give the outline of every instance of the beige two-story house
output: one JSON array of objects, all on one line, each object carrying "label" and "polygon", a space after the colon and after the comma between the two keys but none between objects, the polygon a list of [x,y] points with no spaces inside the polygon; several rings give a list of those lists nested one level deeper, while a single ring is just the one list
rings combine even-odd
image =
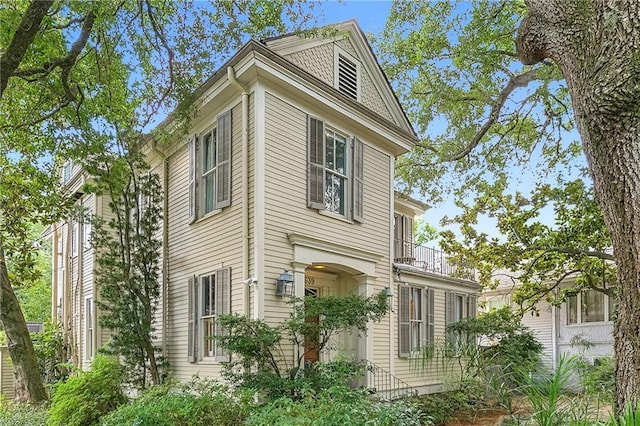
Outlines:
[{"label": "beige two-story house", "polygon": [[[411,356],[444,336],[445,324],[475,313],[475,296],[479,290],[471,271],[453,267],[441,252],[414,245],[412,218],[425,210],[423,203],[394,193],[395,159],[412,148],[418,139],[356,21],[337,24],[336,34],[329,37],[302,37],[292,34],[261,41],[249,41],[198,90],[197,113],[187,134],[165,145],[149,141],[148,158],[153,172],[163,176],[165,203],[163,235],[163,295],[157,323],[158,336],[172,375],[183,381],[197,374],[201,377],[220,377],[221,362],[227,358],[214,339],[217,315],[235,312],[275,324],[288,318],[292,308],[287,295],[320,297],[355,293],[369,295],[384,292],[392,297],[392,308],[381,322],[372,324],[365,336],[341,335],[327,353],[306,350],[307,362],[325,362],[338,355],[369,362],[374,373],[365,379],[372,388],[383,375],[391,387],[411,387],[420,391],[437,390],[445,378],[436,371],[412,369]],[[82,245],[88,230],[67,221],[54,226],[54,313],[72,326],[77,362],[86,368],[97,348],[108,340],[108,331],[99,329],[93,302],[100,292],[92,283],[92,247]],[[99,215],[109,214],[105,200],[78,192],[78,201]],[[291,276],[292,289],[277,285],[278,279]],[[173,125],[170,117],[161,125],[170,131]]]}]

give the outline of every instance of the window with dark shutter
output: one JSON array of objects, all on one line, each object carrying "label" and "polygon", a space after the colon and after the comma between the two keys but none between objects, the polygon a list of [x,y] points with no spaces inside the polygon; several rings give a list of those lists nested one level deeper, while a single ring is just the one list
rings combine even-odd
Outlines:
[{"label": "window with dark shutter", "polygon": [[364,144],[358,138],[354,138],[353,157],[353,220],[357,222],[363,222],[363,199],[364,197],[363,190],[364,156]]},{"label": "window with dark shutter", "polygon": [[338,73],[337,77],[338,85],[338,90],[348,96],[356,100],[358,99],[358,66],[355,62],[350,60],[342,54],[338,54]]},{"label": "window with dark shutter", "polygon": [[217,124],[217,164],[216,166],[217,172],[216,204],[215,208],[218,209],[229,206],[231,202],[231,115],[231,111],[228,112],[218,117]]},{"label": "window with dark shutter", "polygon": [[[452,323],[456,322],[455,315],[456,317],[456,295],[451,292],[445,292],[445,327]],[[455,337],[453,333],[447,330],[446,333],[446,339],[449,344],[453,345],[454,343]]]},{"label": "window with dark shutter", "polygon": [[307,169],[308,207],[321,210],[325,208],[324,196],[325,176],[325,152],[324,129],[324,122],[314,117],[308,116],[307,137],[308,165]]}]

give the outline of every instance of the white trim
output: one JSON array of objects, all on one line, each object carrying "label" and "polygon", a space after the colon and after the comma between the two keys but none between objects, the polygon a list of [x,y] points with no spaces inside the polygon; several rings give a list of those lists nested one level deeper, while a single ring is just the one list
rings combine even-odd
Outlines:
[{"label": "white trim", "polygon": [[[84,308],[83,323],[83,340],[84,344],[82,350],[84,353],[83,360],[89,361],[93,359],[95,355],[96,351],[96,313],[95,308],[96,306],[93,300],[93,295],[89,296],[85,296],[83,310]],[[90,302],[92,314],[91,319],[91,346],[88,345],[87,338],[89,334],[89,330],[88,328],[89,322],[87,319],[87,302]],[[89,348],[91,353],[89,356]]]},{"label": "white trim", "polygon": [[346,266],[351,269],[375,278],[376,274],[376,265],[385,255],[368,251],[297,233],[289,233],[287,236],[294,250],[293,262],[306,264],[323,263]]},{"label": "white trim", "polygon": [[[254,94],[254,117],[255,121],[254,132],[254,209],[254,276],[261,277],[265,277],[265,235],[266,213],[266,93],[264,87],[256,86]],[[254,293],[255,297],[254,302],[254,318],[259,319],[264,318],[265,306],[265,283],[263,278],[261,285],[256,286]]]},{"label": "white trim", "polygon": [[[392,184],[390,185],[389,208],[389,226],[388,230],[389,254],[388,270],[389,276],[389,288],[394,290],[394,275],[392,259],[394,255],[394,229],[395,201],[394,197],[395,191],[393,185],[393,178],[395,175],[395,159],[391,156],[389,156],[390,175],[392,179]],[[394,303],[399,303],[399,294],[391,300],[392,306],[388,313],[389,321],[388,333],[389,335],[389,340],[388,344],[389,348],[388,354],[389,360],[389,369],[390,373],[395,375],[395,356],[398,352],[395,346],[397,343],[397,320],[394,314]]]}]

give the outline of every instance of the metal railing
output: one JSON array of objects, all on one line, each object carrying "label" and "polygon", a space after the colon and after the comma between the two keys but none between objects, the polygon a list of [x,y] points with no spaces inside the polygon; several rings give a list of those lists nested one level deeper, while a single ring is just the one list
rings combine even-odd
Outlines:
[{"label": "metal railing", "polygon": [[367,388],[369,392],[384,400],[392,400],[405,397],[414,396],[418,394],[418,390],[406,382],[403,381],[386,370],[367,360],[362,360],[363,370],[361,381],[358,381],[358,384]]},{"label": "metal railing", "polygon": [[408,265],[424,271],[444,276],[469,280],[475,280],[475,269],[469,265],[466,265],[457,261],[455,262],[441,250],[396,239],[394,242],[394,263]]}]

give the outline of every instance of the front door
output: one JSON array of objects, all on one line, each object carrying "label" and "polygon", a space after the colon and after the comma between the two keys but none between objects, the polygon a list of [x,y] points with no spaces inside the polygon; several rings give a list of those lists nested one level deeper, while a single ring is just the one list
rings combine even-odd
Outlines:
[{"label": "front door", "polygon": [[[320,354],[318,337],[316,336],[315,338],[311,337],[305,337],[304,350],[304,364],[305,368],[309,367],[318,362],[320,358]],[[318,288],[305,288],[305,297],[318,297]],[[320,317],[316,316],[312,316],[306,317],[305,322],[311,322],[318,323]]]}]

